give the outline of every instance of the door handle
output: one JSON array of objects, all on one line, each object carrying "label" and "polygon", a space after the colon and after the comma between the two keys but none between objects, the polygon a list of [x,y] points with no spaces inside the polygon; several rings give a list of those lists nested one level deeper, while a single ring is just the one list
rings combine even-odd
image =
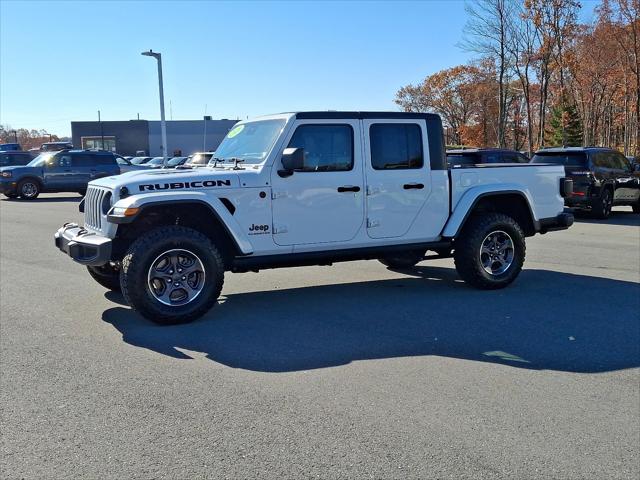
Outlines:
[{"label": "door handle", "polygon": [[405,190],[410,189],[422,189],[424,188],[424,184],[420,183],[410,183],[408,184],[404,184],[403,187]]},{"label": "door handle", "polygon": [[360,187],[358,186],[340,186],[342,187],[338,187],[337,190],[339,193],[348,192],[358,192],[360,191]]}]

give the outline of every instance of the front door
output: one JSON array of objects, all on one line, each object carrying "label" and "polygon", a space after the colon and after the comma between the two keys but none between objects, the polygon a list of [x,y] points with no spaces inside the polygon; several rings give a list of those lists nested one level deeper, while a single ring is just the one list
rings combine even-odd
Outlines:
[{"label": "front door", "polygon": [[344,121],[302,120],[295,123],[285,144],[287,148],[304,148],[304,168],[284,178],[277,173],[282,167],[280,160],[276,158],[272,173],[272,188],[273,234],[274,242],[279,245],[301,245],[348,241],[354,238],[360,229],[364,220],[364,192],[362,163],[362,152],[359,121]]},{"label": "front door", "polygon": [[73,183],[72,160],[71,154],[67,153],[60,153],[53,156],[47,160],[43,168],[44,182],[47,189],[63,191],[72,188]]},{"label": "front door", "polygon": [[366,155],[367,209],[367,232],[370,238],[391,238],[405,235],[418,215],[430,193],[429,162],[427,156],[428,148],[425,122],[418,120],[385,120],[367,120],[363,122]]}]

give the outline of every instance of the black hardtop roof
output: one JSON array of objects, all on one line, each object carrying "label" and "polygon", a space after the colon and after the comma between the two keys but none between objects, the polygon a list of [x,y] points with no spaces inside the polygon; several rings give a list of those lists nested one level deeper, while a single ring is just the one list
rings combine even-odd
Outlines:
[{"label": "black hardtop roof", "polygon": [[588,146],[586,147],[549,147],[537,150],[535,154],[542,153],[582,153],[594,151],[607,151],[618,152],[618,150],[612,148],[606,147],[602,147]]},{"label": "black hardtop roof", "polygon": [[447,154],[453,153],[454,154],[473,153],[492,152],[499,153],[501,152],[516,153],[520,154],[522,152],[515,150],[503,148],[464,148],[462,149],[453,149],[447,150]]},{"label": "black hardtop roof", "polygon": [[60,150],[57,150],[41,152],[39,153],[52,154],[56,154],[64,152],[67,153],[79,153],[101,155],[115,155],[115,153],[104,150],[79,149],[78,149],[64,149]]},{"label": "black hardtop roof", "polygon": [[422,119],[440,118],[439,115],[431,113],[407,112],[396,112],[356,111],[308,111],[304,112],[296,112],[295,114],[297,119],[351,119],[355,118],[360,119]]}]

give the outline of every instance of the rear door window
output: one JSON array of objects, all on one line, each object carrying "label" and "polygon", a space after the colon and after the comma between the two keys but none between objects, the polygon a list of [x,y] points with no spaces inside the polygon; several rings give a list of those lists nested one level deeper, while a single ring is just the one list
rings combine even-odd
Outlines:
[{"label": "rear door window", "polygon": [[96,161],[95,156],[87,154],[73,154],[73,167],[90,167],[96,165]]},{"label": "rear door window", "polygon": [[424,161],[421,128],[416,124],[372,124],[370,129],[371,161],[373,169],[379,170],[396,169],[419,169],[423,167]]}]

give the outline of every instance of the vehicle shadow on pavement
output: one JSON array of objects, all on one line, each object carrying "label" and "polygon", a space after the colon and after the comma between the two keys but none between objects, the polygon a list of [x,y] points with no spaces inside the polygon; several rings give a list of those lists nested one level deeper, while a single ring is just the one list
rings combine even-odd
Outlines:
[{"label": "vehicle shadow on pavement", "polygon": [[[433,355],[501,364],[519,368],[588,373],[606,372],[640,366],[640,285],[636,283],[542,270],[524,270],[516,283],[504,290],[479,291],[462,284],[453,269],[419,266],[409,272],[407,278],[228,295],[202,319],[190,324],[165,327],[157,326],[121,306],[104,311],[103,319],[120,331],[125,342],[176,358],[187,359],[192,357],[178,349],[205,353],[209,359],[231,367],[264,372],[286,372],[331,367],[369,359]],[[111,292],[109,298],[122,297]]]},{"label": "vehicle shadow on pavement", "polygon": [[45,197],[39,196],[38,198],[29,200],[25,200],[18,198],[2,198],[1,201],[10,202],[30,204],[31,203],[54,203],[71,202],[78,203],[82,200],[82,196],[76,194],[72,196],[66,197],[62,197],[58,196],[54,197]]},{"label": "vehicle shadow on pavement", "polygon": [[635,226],[640,226],[640,214],[637,214],[629,210],[630,211],[614,211],[609,218],[604,220],[595,218],[587,213],[577,212],[574,213],[575,217],[575,222],[582,223],[610,225]]}]

